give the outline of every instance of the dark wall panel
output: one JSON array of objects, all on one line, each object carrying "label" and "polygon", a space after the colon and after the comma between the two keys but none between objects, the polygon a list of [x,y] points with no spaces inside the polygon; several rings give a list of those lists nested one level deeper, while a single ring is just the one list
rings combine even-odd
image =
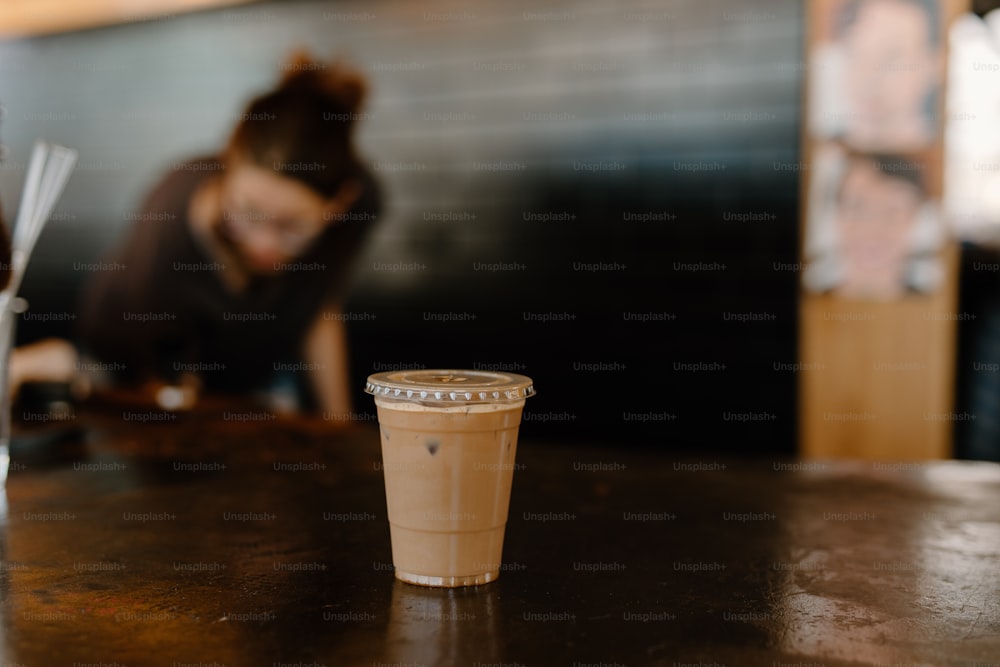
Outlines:
[{"label": "dark wall panel", "polygon": [[[373,370],[401,364],[503,366],[536,376],[540,395],[530,403],[525,428],[539,435],[577,437],[619,432],[651,446],[792,451],[794,428],[795,328],[798,132],[801,69],[801,3],[788,0],[694,1],[420,3],[382,0],[367,2],[271,2],[48,38],[0,43],[0,101],[7,108],[0,135],[10,150],[0,169],[0,197],[12,217],[32,140],[41,136],[79,148],[82,161],[32,263],[23,289],[35,312],[70,312],[89,267],[130,224],[129,214],[157,175],[181,159],[217,149],[248,96],[271,85],[290,49],[303,44],[322,55],[345,55],[369,75],[374,93],[360,127],[360,144],[388,194],[387,209],[360,265],[351,306],[355,385]],[[67,325],[23,320],[21,340],[68,332]]]}]

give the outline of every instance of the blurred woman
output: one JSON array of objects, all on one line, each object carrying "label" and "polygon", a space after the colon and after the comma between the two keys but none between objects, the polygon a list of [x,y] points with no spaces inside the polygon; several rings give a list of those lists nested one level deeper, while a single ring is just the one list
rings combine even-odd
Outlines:
[{"label": "blurred woman", "polygon": [[175,385],[227,393],[267,392],[284,383],[294,385],[306,406],[322,409],[336,419],[350,414],[347,343],[343,313],[352,265],[379,213],[380,199],[377,185],[355,151],[353,135],[367,86],[360,74],[299,55],[284,65],[286,74],[276,89],[253,100],[241,115],[222,154],[177,164],[149,194],[125,243],[87,287],[80,310],[83,350],[95,368],[110,370],[118,381],[148,388]]}]

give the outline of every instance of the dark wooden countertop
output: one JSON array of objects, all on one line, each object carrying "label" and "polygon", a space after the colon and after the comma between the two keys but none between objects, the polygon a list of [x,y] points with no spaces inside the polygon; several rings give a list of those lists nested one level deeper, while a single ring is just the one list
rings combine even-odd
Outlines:
[{"label": "dark wooden countertop", "polygon": [[0,623],[4,665],[40,666],[327,665],[609,666],[676,665],[1000,665],[1000,465],[948,462],[917,464],[686,459],[617,444],[569,446],[526,440],[520,442],[504,554],[505,568],[498,582],[474,589],[422,589],[393,580],[377,432],[373,423],[339,431],[315,422],[257,419],[265,413],[234,410],[155,421],[159,413],[73,415],[62,441],[15,448],[7,490],[8,512],[0,534]]}]

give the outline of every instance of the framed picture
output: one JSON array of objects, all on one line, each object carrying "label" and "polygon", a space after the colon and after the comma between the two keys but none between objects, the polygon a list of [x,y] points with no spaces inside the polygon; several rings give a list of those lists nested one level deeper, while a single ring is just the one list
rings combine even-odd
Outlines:
[{"label": "framed picture", "polygon": [[941,9],[937,0],[829,0],[823,3],[816,39],[811,46],[810,61],[811,90],[809,128],[815,138],[836,139],[858,150],[901,153],[922,150],[939,137],[939,99],[943,87],[945,54]]},{"label": "framed picture", "polygon": [[933,291],[941,284],[942,276],[939,253],[945,239],[938,202],[929,196],[922,162],[900,155],[859,152],[837,144],[825,144],[816,148],[810,185],[805,246],[804,286],[812,292],[828,292],[845,298],[884,301],[899,298],[908,293]]}]

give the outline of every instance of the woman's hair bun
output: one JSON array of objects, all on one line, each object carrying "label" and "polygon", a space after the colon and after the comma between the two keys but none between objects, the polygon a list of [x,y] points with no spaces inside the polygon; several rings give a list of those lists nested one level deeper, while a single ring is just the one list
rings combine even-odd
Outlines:
[{"label": "woman's hair bun", "polygon": [[[307,52],[296,52],[282,66],[283,73],[278,87],[252,100],[231,134],[226,150],[227,160],[242,160],[271,169],[301,181],[324,196],[336,194],[345,180],[355,178],[362,168],[353,148],[353,135],[366,92],[366,81],[359,71],[342,63],[329,64],[311,57]],[[297,169],[298,165],[322,165],[321,169]]]},{"label": "woman's hair bun", "polygon": [[300,50],[293,53],[282,66],[285,73],[280,83],[279,90],[310,92],[324,97],[334,112],[341,114],[358,114],[367,94],[366,81],[361,73],[340,62],[331,64],[315,59],[308,51]]}]

